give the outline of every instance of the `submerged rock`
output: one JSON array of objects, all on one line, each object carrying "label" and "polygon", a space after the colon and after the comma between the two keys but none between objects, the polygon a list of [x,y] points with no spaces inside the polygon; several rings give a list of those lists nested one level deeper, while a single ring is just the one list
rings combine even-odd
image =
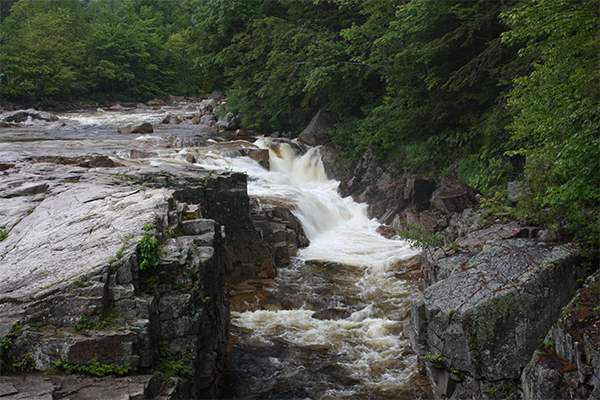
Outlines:
[{"label": "submerged rock", "polygon": [[149,123],[144,123],[135,125],[130,125],[123,127],[119,128],[118,132],[122,134],[137,133],[153,133],[154,131],[152,125]]}]

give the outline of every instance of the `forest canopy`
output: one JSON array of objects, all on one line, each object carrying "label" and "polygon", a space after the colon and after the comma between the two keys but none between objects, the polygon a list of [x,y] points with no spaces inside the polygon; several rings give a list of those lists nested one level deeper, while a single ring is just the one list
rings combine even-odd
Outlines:
[{"label": "forest canopy", "polygon": [[140,101],[171,95],[196,95],[218,90],[228,95],[227,111],[242,114],[244,126],[266,132],[277,130],[300,131],[320,108],[339,121],[330,136],[353,157],[371,149],[384,161],[399,163],[405,170],[454,175],[485,193],[504,187],[509,180],[522,180],[526,186],[527,204],[522,208],[530,219],[567,224],[581,236],[579,240],[598,245],[600,189],[600,110],[600,0],[482,0],[476,1],[386,0],[2,0],[0,10],[0,101],[46,104],[84,99],[94,102],[121,100]]}]

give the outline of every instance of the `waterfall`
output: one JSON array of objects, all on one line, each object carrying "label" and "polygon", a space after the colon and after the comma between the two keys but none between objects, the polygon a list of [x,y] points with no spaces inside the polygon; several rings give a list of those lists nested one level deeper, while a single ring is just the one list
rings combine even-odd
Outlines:
[{"label": "waterfall", "polygon": [[[262,310],[231,313],[235,339],[244,354],[255,354],[255,362],[243,368],[264,372],[259,378],[252,373],[245,384],[237,380],[244,393],[236,396],[248,398],[298,398],[335,399],[345,395],[354,398],[417,398],[425,394],[418,387],[422,383],[416,372],[416,359],[403,332],[403,322],[409,315],[410,302],[418,292],[417,284],[394,278],[393,267],[417,254],[406,242],[386,239],[377,233],[378,221],[368,218],[366,205],[356,203],[350,198],[341,198],[337,191],[339,182],[328,180],[317,147],[302,153],[293,143],[261,139],[255,144],[269,150],[271,171],[261,171],[236,158],[234,169],[246,168],[249,175],[249,192],[251,196],[281,198],[295,205],[294,213],[300,220],[311,243],[307,248],[301,249],[292,266],[279,269],[274,290],[280,298],[292,300],[293,308],[281,303],[276,310]],[[341,314],[342,319],[315,319],[315,304]]]}]

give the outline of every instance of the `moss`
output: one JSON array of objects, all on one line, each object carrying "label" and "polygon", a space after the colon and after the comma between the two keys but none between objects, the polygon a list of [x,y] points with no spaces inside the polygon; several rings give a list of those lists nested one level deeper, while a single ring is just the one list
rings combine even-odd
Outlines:
[{"label": "moss", "polygon": [[463,327],[471,353],[473,364],[482,368],[488,366],[484,361],[484,350],[491,350],[499,334],[520,313],[522,307],[516,298],[517,293],[507,293],[504,295],[498,296],[488,301],[481,302],[472,308],[471,312],[467,313],[463,316],[462,323]]}]

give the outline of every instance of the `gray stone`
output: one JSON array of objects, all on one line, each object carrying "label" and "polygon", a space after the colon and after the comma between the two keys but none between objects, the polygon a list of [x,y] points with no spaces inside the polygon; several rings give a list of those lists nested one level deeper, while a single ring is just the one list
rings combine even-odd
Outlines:
[{"label": "gray stone", "polygon": [[49,112],[39,111],[32,109],[27,109],[25,110],[21,110],[6,112],[0,115],[0,121],[7,122],[18,123],[22,123],[27,121],[28,119],[33,120],[37,120],[45,122],[52,122],[60,120],[55,114]]},{"label": "gray stone", "polygon": [[228,113],[226,116],[221,119],[219,119],[215,126],[220,132],[226,131],[230,131],[239,128],[241,121],[241,115],[236,115],[232,113]]},{"label": "gray stone", "polygon": [[310,146],[316,146],[325,144],[330,140],[329,135],[329,131],[334,128],[335,119],[325,111],[319,110],[315,116],[312,119],[307,127],[302,131],[298,137],[299,141]]},{"label": "gray stone", "polygon": [[188,220],[182,221],[181,225],[182,231],[184,235],[192,235],[196,236],[212,232],[212,233],[217,232],[218,226],[214,220],[200,219],[193,220]]},{"label": "gray stone", "polygon": [[66,398],[74,400],[138,400],[153,399],[159,394],[160,380],[156,375],[144,375],[121,377],[90,378],[76,375],[14,375],[10,376],[0,376],[0,398],[9,400],[26,399],[48,400]]},{"label": "gray stone", "polygon": [[[492,381],[518,378],[521,371],[575,289],[583,272],[576,264],[578,253],[572,246],[552,246],[525,239],[509,239],[487,242],[480,251],[465,261],[459,253],[451,256],[463,269],[459,272],[455,270],[450,276],[429,287],[420,298],[413,303],[411,322],[411,343],[430,369],[434,360],[439,360],[446,370],[458,370],[465,376]],[[456,388],[465,386],[459,381]]]}]

